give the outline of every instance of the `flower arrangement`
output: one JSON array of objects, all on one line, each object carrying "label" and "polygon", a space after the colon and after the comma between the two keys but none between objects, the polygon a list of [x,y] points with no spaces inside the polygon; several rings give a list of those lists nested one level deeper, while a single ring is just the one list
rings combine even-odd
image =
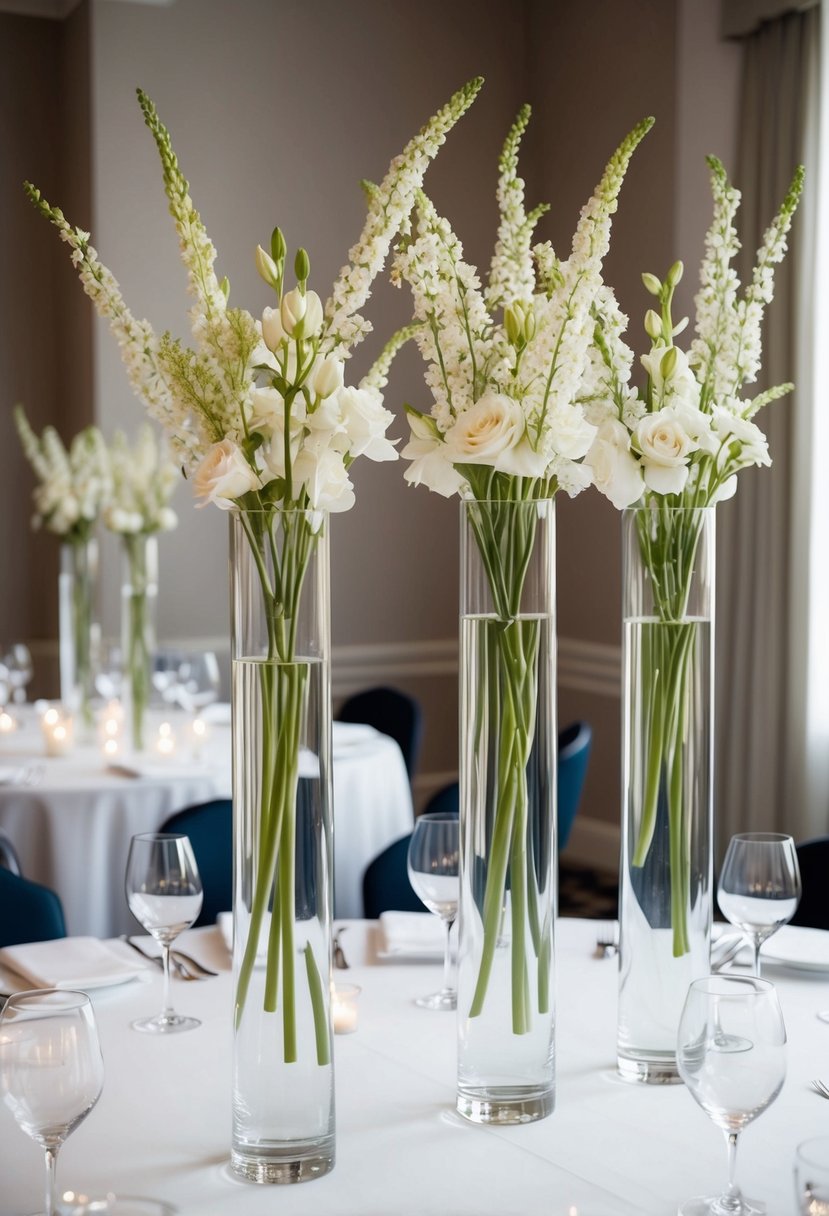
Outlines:
[{"label": "flower arrangement", "polygon": [[14,413],[15,423],[23,449],[39,481],[33,494],[36,511],[32,522],[35,528],[44,527],[70,544],[86,542],[91,536],[98,518],[111,495],[111,478],[105,443],[99,430],[93,426],[85,428],[76,435],[67,450],[56,430],[50,426],[45,428],[40,438],[34,433],[21,406],[16,406]]},{"label": "flower arrangement", "polygon": [[[544,502],[561,489],[573,497],[591,483],[591,471],[583,461],[597,435],[578,398],[593,339],[593,305],[602,286],[601,265],[609,246],[611,218],[630,158],[653,121],[646,118],[622,141],[581,215],[567,260],[559,260],[549,242],[533,246],[533,232],[547,205],[525,211],[524,183],[517,173],[519,145],[531,114],[525,105],[508,134],[499,163],[499,232],[486,286],[475,268],[464,261],[461,242],[422,191],[417,200],[417,231],[403,238],[393,265],[393,280],[408,283],[414,300],[415,340],[427,364],[425,378],[434,402],[428,414],[408,408],[411,437],[401,455],[410,461],[405,478],[448,497],[456,493],[471,503],[470,517],[495,608],[487,625],[494,662],[490,693],[509,716],[510,730],[499,761],[492,808],[492,842],[480,915],[483,945],[470,1017],[482,1013],[508,889],[512,891],[513,938],[512,1028],[515,1034],[527,1034],[533,1018],[527,980],[524,894],[533,887],[533,855],[527,851],[527,762],[534,744],[540,621],[522,618],[522,594],[534,529],[533,516],[511,510],[516,503]],[[530,925],[539,971],[538,998],[543,1004],[550,964],[552,925]],[[469,716],[476,722],[487,721],[488,707],[480,703]],[[483,675],[479,697],[488,697]]]},{"label": "flower arrangement", "polygon": [[168,504],[180,479],[180,472],[167,453],[166,445],[151,426],[144,425],[132,446],[122,431],[115,433],[108,450],[112,486],[111,495],[103,514],[105,526],[120,537],[126,573],[122,589],[122,655],[127,715],[131,745],[137,751],[143,750],[145,714],[150,702],[152,679],[151,664],[156,641],[152,607],[157,591],[157,559],[154,545],[148,546],[148,538],[176,527],[178,517]]},{"label": "flower arrangement", "polygon": [[639,551],[650,579],[655,615],[643,647],[642,685],[650,699],[644,744],[645,772],[640,824],[632,852],[633,867],[644,867],[653,841],[660,797],[666,797],[671,839],[671,903],[674,956],[682,956],[689,948],[687,926],[689,867],[680,843],[688,833],[682,789],[685,758],[685,707],[698,640],[695,623],[688,617],[688,600],[702,525],[701,508],[712,507],[734,494],[740,469],[771,464],[766,438],[754,419],[761,408],[792,390],[791,383],[770,388],[751,399],[742,396],[744,386],[755,381],[761,365],[761,326],[765,308],[772,300],[774,267],[783,260],[793,215],[802,190],[803,170],[799,167],[757,254],[752,280],[742,292],[731,262],[740,246],[734,222],[740,199],[718,158],[708,157],[714,205],[712,224],[707,234],[696,303],[696,334],[687,353],[673,343],[688,321],[672,322],[672,297],[684,270],[681,262],[674,263],[663,280],[650,273],[642,275],[644,286],[658,304],[645,315],[644,327],[652,347],[640,360],[648,378],[641,390],[631,384],[633,353],[622,338],[627,323],[606,287],[594,299],[594,340],[580,398],[590,421],[599,428],[585,459],[598,489],[619,509],[635,505]]},{"label": "flower arrangement", "polygon": [[[167,132],[149,98],[139,90],[139,103],[161,157],[165,188],[193,301],[190,318],[195,347],[189,347],[132,316],[111,273],[101,264],[87,234],[73,226],[29,184],[30,200],[56,227],[69,246],[83,286],[116,337],[132,387],[167,433],[173,450],[202,502],[237,511],[259,576],[267,630],[267,661],[259,664],[260,700],[269,728],[261,738],[259,836],[264,841],[254,885],[248,937],[236,987],[236,1025],[241,1020],[254,967],[260,931],[271,906],[265,1008],[275,1008],[281,950],[284,1062],[297,1059],[293,932],[294,844],[300,737],[309,665],[296,660],[296,611],[310,559],[324,527],[325,513],[347,510],[355,501],[349,467],[360,454],[374,461],[396,459],[396,451],[384,435],[393,416],[381,403],[390,361],[409,331],[393,336],[370,371],[356,386],[345,384],[346,358],[372,328],[361,312],[397,233],[405,228],[423,176],[450,129],[472,103],[482,82],[477,78],[458,91],[393,160],[380,186],[366,184],[368,211],[365,225],[325,304],[309,286],[310,260],[302,248],[293,259],[295,286],[288,287],[288,250],[281,229],[275,228],[268,249],[257,247],[256,268],[275,293],[275,302],[259,319],[229,303],[229,282],[215,275],[215,250],[193,204]],[[321,979],[329,960],[316,957],[309,943],[305,958],[319,1064],[329,1063],[330,1051]]]}]

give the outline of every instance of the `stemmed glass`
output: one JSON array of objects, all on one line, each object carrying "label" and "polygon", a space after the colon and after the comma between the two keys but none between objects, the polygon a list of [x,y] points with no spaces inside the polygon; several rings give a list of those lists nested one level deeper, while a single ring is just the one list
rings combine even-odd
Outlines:
[{"label": "stemmed glass", "polygon": [[187,652],[182,655],[177,672],[176,699],[184,710],[190,712],[201,709],[217,700],[220,687],[220,671],[216,654],[210,650],[202,652]]},{"label": "stemmed glass", "polygon": [[417,817],[408,852],[408,874],[413,889],[429,910],[440,917],[446,928],[443,988],[436,993],[415,999],[419,1007],[437,1010],[454,1010],[457,1005],[457,994],[451,982],[450,934],[457,915],[459,896],[459,824],[457,816],[438,813],[428,813]]},{"label": "stemmed glass", "polygon": [[94,1015],[89,998],[85,993],[66,990],[42,990],[17,993],[9,997],[0,1018],[0,1084],[4,1100],[20,1127],[45,1150],[46,1168],[45,1216],[53,1216],[58,1211],[56,1199],[56,1164],[58,1152],[67,1137],[95,1106],[103,1087],[103,1063]]},{"label": "stemmed glass", "polygon": [[202,884],[188,836],[176,834],[152,833],[133,836],[130,847],[126,873],[126,895],[131,913],[163,948],[163,1003],[160,1015],[134,1021],[131,1026],[138,1031],[157,1034],[175,1033],[194,1029],[200,1025],[200,1020],[175,1013],[170,1000],[170,949],[177,936],[198,918],[203,899]]},{"label": "stemmed glass", "polygon": [[694,981],[689,988],[679,1025],[677,1048],[678,1072],[691,1094],[716,1125],[725,1133],[728,1150],[728,1188],[719,1196],[693,1198],[679,1208],[679,1216],[750,1216],[767,1211],[764,1204],[745,1199],[735,1181],[738,1134],[776,1098],[786,1077],[785,1028],[775,988],[770,982],[754,977],[713,975]]},{"label": "stemmed glass", "polygon": [[744,833],[733,836],[728,846],[720,879],[717,898],[720,909],[729,921],[740,929],[751,941],[754,951],[754,975],[761,976],[760,949],[763,943],[794,915],[801,895],[800,873],[794,841],[790,836],[776,833]]},{"label": "stemmed glass", "polygon": [[3,659],[7,679],[12,689],[12,700],[18,704],[24,703],[26,698],[25,687],[31,681],[33,674],[33,661],[28,647],[23,643],[15,643],[9,649]]}]

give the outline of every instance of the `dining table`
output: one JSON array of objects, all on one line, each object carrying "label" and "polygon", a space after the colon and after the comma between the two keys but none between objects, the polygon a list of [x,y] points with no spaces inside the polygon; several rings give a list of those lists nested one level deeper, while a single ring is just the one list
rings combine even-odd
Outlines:
[{"label": "dining table", "polygon": [[[23,875],[53,889],[60,895],[69,934],[106,938],[137,930],[125,902],[123,885],[130,840],[134,834],[157,831],[172,814],[184,808],[231,795],[231,732],[228,706],[205,717],[204,734],[193,734],[193,715],[157,714],[150,725],[150,741],[146,752],[103,754],[103,740],[79,743],[61,756],[45,756],[41,731],[33,706],[19,712],[20,729],[0,739],[0,829],[9,836],[19,856]],[[414,815],[411,788],[402,753],[395,740],[367,725],[335,722],[332,730],[335,912],[342,917],[362,917],[362,875],[367,865],[385,847],[412,830]],[[171,739],[173,748],[164,754],[157,744]]]},{"label": "dining table", "polygon": [[[549,1118],[519,1126],[479,1126],[455,1113],[457,1015],[418,1008],[414,998],[437,987],[441,972],[437,958],[416,962],[386,952],[379,923],[349,920],[336,925],[348,969],[334,971],[334,980],[360,986],[356,1032],[335,1037],[337,1161],[331,1174],[302,1184],[277,1188],[239,1182],[228,1169],[231,1123],[231,962],[221,934],[215,927],[186,932],[180,946],[219,973],[214,979],[174,984],[175,1008],[202,1019],[198,1030],[165,1038],[134,1033],[130,1021],[157,1008],[161,976],[92,992],[105,1064],[105,1082],[99,1103],[60,1151],[60,1189],[90,1196],[142,1196],[156,1200],[159,1216],[430,1216],[675,1216],[679,1204],[694,1195],[719,1193],[726,1181],[725,1139],[682,1084],[651,1086],[623,1081],[615,1070],[617,964],[595,945],[608,923],[565,918],[556,927],[556,1105]],[[809,1084],[817,1075],[829,1079],[829,1028],[815,1014],[829,1003],[829,972],[767,968],[778,989],[788,1034],[786,1081],[777,1099],[740,1137],[737,1174],[745,1193],[765,1201],[769,1216],[797,1216],[792,1161],[799,1141],[829,1131],[829,1102],[815,1095]],[[21,1216],[37,1208],[43,1167],[40,1152],[3,1108],[0,1112],[0,1213]]]}]

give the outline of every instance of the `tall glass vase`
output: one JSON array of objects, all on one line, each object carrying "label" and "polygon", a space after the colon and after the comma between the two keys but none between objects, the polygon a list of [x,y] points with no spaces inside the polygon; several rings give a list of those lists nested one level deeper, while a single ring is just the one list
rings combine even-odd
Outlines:
[{"label": "tall glass vase", "polygon": [[652,1084],[678,1081],[675,1052],[677,1027],[689,983],[708,973],[712,908],[712,729],[715,514],[713,508],[664,508],[629,509],[623,516],[623,612],[624,622],[623,787],[620,906],[620,964],[617,1065],[623,1077]]},{"label": "tall glass vase", "polygon": [[462,504],[461,583],[461,868],[458,991],[458,1111],[473,1122],[498,1124],[526,1122],[547,1116],[554,1108],[554,922],[556,903],[556,871],[555,558],[553,501],[472,501]]},{"label": "tall glass vase", "polygon": [[121,536],[122,558],[121,634],[123,674],[122,696],[127,740],[133,751],[140,752],[145,747],[146,713],[149,706],[152,686],[152,664],[156,643],[156,611],[158,591],[158,561],[156,537],[145,533],[126,533]]},{"label": "tall glass vase", "polygon": [[80,718],[80,729],[75,732],[80,736],[91,731],[94,725],[92,705],[96,651],[100,638],[100,629],[97,619],[98,548],[96,538],[62,543],[60,554],[59,587],[59,634],[60,694],[62,703]]},{"label": "tall glass vase", "polygon": [[232,1169],[241,1177],[258,1183],[293,1183],[323,1175],[333,1168],[335,1153],[334,1085],[330,1004],[331,965],[332,861],[331,725],[328,520],[318,513],[273,510],[235,512],[231,522],[233,790],[234,820],[234,1017]]}]

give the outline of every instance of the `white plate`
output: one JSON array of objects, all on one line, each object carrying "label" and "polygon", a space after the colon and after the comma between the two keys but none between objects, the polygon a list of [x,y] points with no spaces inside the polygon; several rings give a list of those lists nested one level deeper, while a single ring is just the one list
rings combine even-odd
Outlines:
[{"label": "white plate", "polygon": [[795,926],[784,926],[761,947],[761,964],[768,963],[811,972],[829,972],[829,931]]}]

